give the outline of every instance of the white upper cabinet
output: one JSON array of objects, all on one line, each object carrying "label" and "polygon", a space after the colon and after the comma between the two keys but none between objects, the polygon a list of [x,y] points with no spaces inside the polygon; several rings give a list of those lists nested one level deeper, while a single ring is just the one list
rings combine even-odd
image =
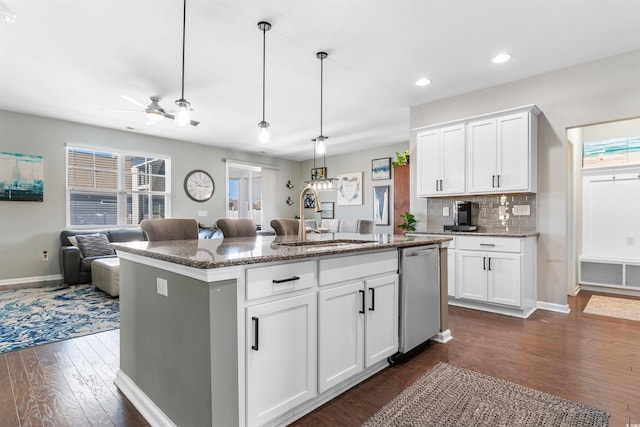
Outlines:
[{"label": "white upper cabinet", "polygon": [[537,116],[540,112],[534,104],[517,108],[461,120],[447,124],[430,126],[418,131],[416,136],[417,154],[417,196],[422,197],[431,197],[455,195],[524,192],[536,192],[537,146]]},{"label": "white upper cabinet", "polygon": [[484,119],[475,120],[468,123],[467,158],[467,192],[471,194],[522,192],[536,192],[536,180],[537,110],[532,110],[510,114],[506,114]]},{"label": "white upper cabinet", "polygon": [[461,194],[465,193],[465,124],[431,129],[417,134],[417,147],[418,167],[417,171],[418,181],[417,186],[418,196],[426,197],[443,196]]}]

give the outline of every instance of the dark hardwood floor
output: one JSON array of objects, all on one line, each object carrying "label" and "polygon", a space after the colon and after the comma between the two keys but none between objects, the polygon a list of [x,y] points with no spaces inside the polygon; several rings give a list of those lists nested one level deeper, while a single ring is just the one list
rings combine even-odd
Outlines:
[{"label": "dark hardwood floor", "polygon": [[[297,426],[358,426],[421,375],[440,361],[471,369],[561,397],[597,407],[611,413],[610,426],[640,425],[640,322],[583,314],[582,310],[593,293],[583,292],[569,299],[571,313],[567,315],[540,310],[525,320],[472,310],[450,307],[450,326],[454,339],[446,344],[431,343],[413,357],[403,363],[388,368],[293,424]],[[133,426],[148,425],[112,382],[118,367],[118,330],[102,333],[0,355],[0,426]]]}]

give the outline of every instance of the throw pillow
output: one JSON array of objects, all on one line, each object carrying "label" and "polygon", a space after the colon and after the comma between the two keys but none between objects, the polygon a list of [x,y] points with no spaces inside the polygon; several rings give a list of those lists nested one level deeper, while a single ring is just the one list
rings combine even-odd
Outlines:
[{"label": "throw pillow", "polygon": [[115,254],[115,251],[108,247],[109,243],[107,237],[103,234],[93,234],[91,235],[77,235],[78,246],[85,258],[86,257],[107,256]]},{"label": "throw pillow", "polygon": [[[72,246],[78,247],[78,244],[76,236],[68,236],[68,239]],[[80,259],[84,258],[84,255],[80,249],[79,252]]]}]

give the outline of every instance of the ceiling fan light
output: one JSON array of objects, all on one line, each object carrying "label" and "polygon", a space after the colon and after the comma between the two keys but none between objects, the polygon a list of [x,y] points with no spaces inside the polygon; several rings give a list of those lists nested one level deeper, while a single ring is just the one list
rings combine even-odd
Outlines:
[{"label": "ceiling fan light", "polygon": [[269,127],[269,123],[263,120],[259,123],[258,124],[258,141],[262,144],[266,144],[270,142],[270,136],[267,128]]},{"label": "ceiling fan light", "polygon": [[145,112],[147,120],[151,123],[155,123],[163,119],[164,117],[164,113],[163,115],[160,111],[154,110],[146,110]]},{"label": "ceiling fan light", "polygon": [[178,108],[175,116],[175,120],[178,126],[185,126],[190,123],[189,112],[190,103],[184,99],[181,98],[175,102]]}]

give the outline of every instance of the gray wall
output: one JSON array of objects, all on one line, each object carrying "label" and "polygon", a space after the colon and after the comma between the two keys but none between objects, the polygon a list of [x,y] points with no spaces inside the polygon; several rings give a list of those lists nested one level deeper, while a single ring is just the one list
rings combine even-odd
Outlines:
[{"label": "gray wall", "polygon": [[[54,279],[61,273],[59,259],[59,232],[66,228],[65,175],[65,144],[79,144],[86,146],[167,156],[172,159],[171,183],[172,193],[172,217],[192,217],[205,224],[211,224],[225,215],[225,165],[223,157],[278,166],[277,208],[279,216],[292,217],[297,211],[296,205],[288,206],[285,201],[290,192],[285,185],[288,179],[298,183],[300,179],[300,162],[264,157],[247,153],[143,135],[5,111],[0,110],[0,151],[44,156],[44,202],[0,202],[0,285],[13,282]],[[197,203],[188,198],[183,190],[183,181],[186,173],[193,169],[203,169],[209,172],[215,180],[216,190],[212,199],[203,203]],[[49,251],[49,261],[41,261],[42,250]],[[198,217],[198,211],[208,211],[207,217]]]},{"label": "gray wall", "polygon": [[[336,192],[326,191],[318,193],[322,202],[334,202],[334,212],[335,218],[346,219],[373,219],[372,187],[389,185],[390,189],[389,226],[376,225],[376,233],[393,234],[393,170],[390,180],[381,180],[371,181],[371,163],[373,159],[390,157],[394,161],[396,151],[403,152],[410,147],[408,142],[390,144],[384,147],[376,147],[336,156],[327,156],[326,163],[328,176],[334,178],[339,174],[358,172],[363,172],[363,205],[337,206],[336,201]],[[307,180],[311,178],[311,170],[313,166],[313,160],[302,163],[302,179]],[[320,214],[311,209],[305,209],[305,218],[316,218],[320,224]],[[297,199],[300,189],[297,185],[293,192],[292,198]],[[322,167],[322,159],[316,159],[316,167]],[[329,153],[331,149],[330,143],[328,149]]]},{"label": "gray wall", "polygon": [[[628,53],[462,95],[412,107],[410,116],[411,128],[420,127],[530,104],[536,104],[542,112],[538,119],[538,161],[537,228],[540,233],[538,241],[538,300],[553,304],[565,305],[568,283],[568,260],[567,228],[568,192],[571,179],[568,165],[570,161],[566,133],[567,128],[582,125],[631,117],[640,115],[640,49]],[[426,224],[426,200],[412,196],[411,211],[417,213],[422,224]],[[415,132],[411,132],[411,152],[415,155]],[[412,169],[413,184],[416,172]]]}]

